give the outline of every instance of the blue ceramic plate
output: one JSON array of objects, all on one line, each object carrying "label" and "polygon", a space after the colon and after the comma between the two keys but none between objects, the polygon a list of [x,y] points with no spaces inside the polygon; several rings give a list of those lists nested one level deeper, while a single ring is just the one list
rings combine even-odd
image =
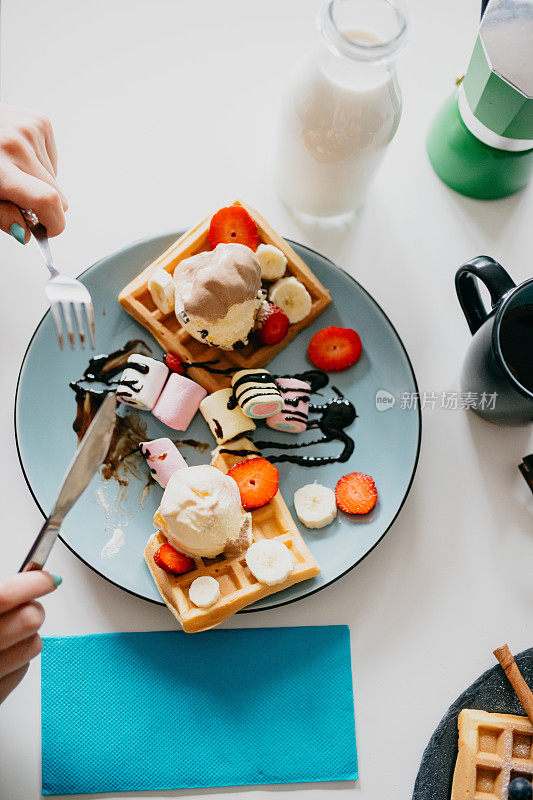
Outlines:
[{"label": "blue ceramic plate", "polygon": [[[317,468],[280,464],[280,487],[290,509],[295,489],[315,480],[332,487],[342,475],[355,470],[373,475],[379,492],[379,503],[367,517],[351,518],[342,514],[326,529],[311,531],[300,525],[303,536],[322,568],[321,575],[257,602],[251,610],[270,608],[294,601],[319,590],[349,571],[375,547],[394,521],[410,489],[418,459],[421,430],[419,410],[401,408],[400,395],[418,391],[410,360],[391,322],[378,305],[355,280],[318,253],[294,243],[295,249],[332,294],[334,304],[309,328],[303,331],[271,364],[272,371],[285,374],[311,367],[305,353],[311,334],[331,324],[357,328],[365,350],[357,365],[334,376],[332,383],[354,402],[359,416],[348,431],[355,440],[355,451],[349,462]],[[82,350],[59,352],[50,313],[46,314],[33,335],[21,368],[15,406],[15,427],[20,460],[31,493],[43,513],[50,509],[66,467],[77,445],[72,426],[76,404],[68,382],[81,377],[89,357]],[[66,520],[61,535],[63,542],[91,568],[118,586],[150,601],[161,602],[143,558],[144,545],[153,528],[152,518],[161,498],[161,488],[153,485],[141,508],[141,497],[148,471],[131,480],[126,490],[97,475]],[[97,352],[111,352],[133,337],[147,340],[157,357],[163,353],[148,333],[120,308],[116,298],[121,289],[173,242],[176,233],[139,241],[96,263],[81,278],[91,293],[95,307]],[[184,436],[214,445],[213,436],[199,413]],[[149,414],[145,416],[149,438],[177,435]],[[208,454],[186,447],[182,452],[190,465],[206,462]],[[118,528],[125,534],[119,552],[103,548]],[[396,398],[395,406],[377,404],[376,391],[385,390]],[[332,443],[307,449],[304,453],[330,452],[341,444]],[[275,434],[289,439],[291,434]],[[314,438],[311,432],[300,436]]]}]

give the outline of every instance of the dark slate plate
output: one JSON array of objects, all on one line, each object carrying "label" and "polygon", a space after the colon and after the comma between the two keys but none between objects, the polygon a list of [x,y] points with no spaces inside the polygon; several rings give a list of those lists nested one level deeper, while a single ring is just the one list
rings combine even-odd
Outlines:
[{"label": "dark slate plate", "polygon": [[[449,800],[451,794],[453,775],[458,747],[458,733],[457,722],[460,711],[466,707],[494,713],[505,713],[525,716],[524,711],[502,668],[497,663],[473,683],[452,705],[444,716],[425,749],[416,781],[412,800]],[[514,658],[527,684],[533,689],[533,648],[524,651]]]}]

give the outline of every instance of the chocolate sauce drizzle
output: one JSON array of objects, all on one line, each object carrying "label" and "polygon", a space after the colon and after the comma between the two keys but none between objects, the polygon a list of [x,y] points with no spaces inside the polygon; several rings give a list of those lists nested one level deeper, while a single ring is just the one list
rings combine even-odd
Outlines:
[{"label": "chocolate sauce drizzle", "polygon": [[282,393],[286,393],[286,392],[291,391],[295,392],[298,391],[298,396],[293,398],[288,398],[284,400],[284,405],[287,406],[297,408],[298,406],[303,400],[308,398],[310,393],[306,391],[300,390],[288,390],[284,389]]},{"label": "chocolate sauce drizzle", "polygon": [[[261,450],[295,450],[321,444],[338,441],[344,445],[339,455],[307,456],[294,453],[282,453],[269,456],[271,462],[288,462],[307,467],[347,461],[353,453],[355,445],[353,439],[344,431],[357,417],[355,407],[336,387],[332,386],[335,396],[321,404],[309,403],[309,411],[319,412],[318,418],[308,420],[307,429],[319,429],[323,436],[307,442],[278,442],[273,440],[255,441],[255,446]],[[123,370],[130,355],[137,353],[149,356],[152,352],[143,340],[129,340],[123,347],[109,354],[103,354],[93,357],[80,379],[69,384],[76,395],[77,412],[73,427],[80,442],[105,397],[119,382],[112,379]],[[103,474],[105,478],[114,478],[125,486],[129,481],[120,473],[127,466],[129,473],[138,477],[138,464],[134,463],[135,455],[139,456],[139,444],[146,439],[146,428],[135,411],[131,409],[125,417],[118,416],[112,443],[104,464]],[[296,378],[310,384],[310,391],[298,390],[300,397],[285,401],[286,405],[294,407],[288,419],[300,421],[306,419],[306,415],[296,409],[300,400],[325,388],[329,382],[328,375],[320,370],[308,370],[296,375],[272,376],[267,372],[254,375],[252,380],[265,383],[273,378]],[[235,373],[235,368],[218,368],[219,360],[183,363],[183,369],[200,368],[212,373],[229,376]],[[173,441],[179,447],[183,445],[205,450],[209,445],[189,439]],[[247,449],[233,450],[227,446],[221,452],[245,457],[257,451]],[[147,366],[130,362],[128,366],[145,375],[148,370]],[[233,393],[227,408],[236,408],[237,400]],[[136,381],[121,382],[136,392]],[[282,394],[295,390],[278,387]],[[239,380],[233,388],[238,390]]]},{"label": "chocolate sauce drizzle", "polygon": [[182,367],[186,373],[191,368],[200,368],[212,374],[231,375],[236,371],[235,367],[225,368],[218,368],[211,366],[220,363],[217,359],[212,360],[195,362],[183,362]]},{"label": "chocolate sauce drizzle", "polygon": [[[140,339],[129,340],[123,347],[111,353],[98,355],[91,359],[81,378],[69,384],[75,393],[76,405],[76,416],[72,427],[80,442],[106,396],[118,383],[114,378],[123,371],[130,356],[136,354],[149,356],[152,352],[148,345]],[[131,477],[142,478],[144,471],[144,461],[139,450],[139,444],[147,439],[146,423],[138,412],[130,408],[124,416],[117,414],[115,426],[110,447],[103,465],[102,475],[105,480],[113,478],[122,486],[127,486]],[[196,448],[202,451],[208,449],[210,445],[190,439],[174,440],[176,447],[187,446]],[[149,371],[147,366],[130,362],[127,366],[145,374]],[[136,391],[135,387],[131,386],[132,390]],[[131,384],[126,380],[125,385]]]},{"label": "chocolate sauce drizzle", "polygon": [[[307,467],[320,466],[331,463],[342,463],[348,461],[354,450],[355,442],[344,430],[357,418],[355,407],[336,387],[331,387],[337,396],[330,399],[322,404],[309,404],[309,410],[322,412],[318,418],[308,422],[307,429],[318,428],[323,435],[319,438],[306,442],[281,442],[270,440],[254,441],[254,445],[260,450],[278,449],[283,450],[295,450],[315,445],[338,441],[342,443],[343,449],[339,455],[320,455],[314,456],[285,453],[269,455],[268,459],[274,463],[288,462]],[[246,449],[233,450],[229,447],[220,450],[221,452],[245,457],[257,451]],[[302,412],[294,411],[288,419],[293,419],[299,421],[306,416]],[[321,389],[327,384],[321,383]]]},{"label": "chocolate sauce drizzle", "polygon": [[[123,378],[120,382],[116,381],[111,382],[114,385],[125,387],[130,391],[116,391],[117,398],[127,398],[131,397],[132,393],[138,394],[142,387],[138,379],[128,380]],[[133,363],[128,363],[128,369],[134,369],[144,374],[148,373],[148,366],[144,371],[140,367],[146,365],[136,365]]]},{"label": "chocolate sauce drizzle", "polygon": [[113,378],[123,370],[129,357],[136,353],[150,355],[152,351],[142,340],[136,339],[127,342],[124,346],[109,354],[101,354],[91,358],[81,378],[68,384],[74,390],[77,406],[77,413],[73,424],[73,428],[80,442],[99,408],[108,393],[113,390]]},{"label": "chocolate sauce drizzle", "polygon": [[309,383],[311,388],[311,393],[317,393],[328,385],[329,381],[329,378],[327,374],[321,370],[310,370],[294,375],[279,376],[277,377],[294,378]]},{"label": "chocolate sauce drizzle", "polygon": [[[317,428],[323,433],[322,437],[308,442],[293,443],[269,441],[254,441],[255,446],[261,450],[268,449],[293,450],[320,444],[338,441],[342,443],[343,449],[339,455],[309,456],[286,453],[269,456],[270,462],[288,462],[303,466],[319,466],[327,464],[348,461],[354,451],[355,441],[344,431],[357,417],[355,406],[336,388],[332,386],[336,396],[321,404],[309,404],[309,411],[322,412],[319,418],[308,422],[307,429]],[[318,393],[329,384],[329,376],[321,370],[311,369],[295,375],[271,376],[268,372],[263,374],[269,378],[295,378],[310,384],[310,393]],[[182,365],[185,372],[191,368],[200,368],[214,374],[231,375],[235,372],[235,368],[217,368],[218,359],[208,361],[194,362],[186,362]],[[241,382],[250,379],[244,375],[233,387],[234,391],[228,402],[228,409],[236,408],[237,404],[236,390]],[[221,452],[245,457],[257,451],[247,449],[233,450],[229,448],[221,448]],[[286,419],[300,421],[306,418],[303,413],[296,410]],[[266,382],[259,372],[253,376],[253,381]],[[284,402],[296,409],[299,398]],[[295,390],[279,388],[282,394]],[[307,396],[307,392],[301,390],[302,397]]]},{"label": "chocolate sauce drizzle", "polygon": [[[92,383],[100,383],[109,384],[110,380],[118,374],[122,372],[129,357],[135,354],[150,356],[152,351],[146,343],[139,339],[134,339],[128,341],[124,346],[111,353],[98,355],[91,358],[88,365],[81,378],[74,383],[79,385],[83,382]],[[147,367],[144,370],[145,374],[148,370]],[[136,365],[140,368],[142,365]]]},{"label": "chocolate sauce drizzle", "polygon": [[[273,377],[269,372],[259,370],[251,374],[246,374],[237,379],[233,384],[233,394],[230,398],[227,405],[228,409],[234,408],[246,397],[245,404],[259,398],[272,394],[272,392],[277,393],[278,388]],[[249,384],[260,384],[257,386],[252,386]]]},{"label": "chocolate sauce drizzle", "polygon": [[[69,384],[75,393],[76,403],[76,416],[73,424],[73,428],[80,442],[102,402],[117,382],[113,380],[115,376],[122,372],[130,356],[136,353],[150,356],[152,351],[141,339],[129,340],[122,348],[111,353],[98,355],[91,359],[81,378]],[[147,438],[145,421],[134,411],[124,416],[117,415],[111,443],[102,468],[102,477],[107,480],[113,478],[122,486],[127,486],[131,477],[142,478],[142,465],[138,452],[138,445]],[[141,372],[144,365],[135,365]]]}]

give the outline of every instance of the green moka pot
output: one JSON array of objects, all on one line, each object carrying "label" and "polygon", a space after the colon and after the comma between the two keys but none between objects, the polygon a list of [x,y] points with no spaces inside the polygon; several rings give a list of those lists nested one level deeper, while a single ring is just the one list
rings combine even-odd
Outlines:
[{"label": "green moka pot", "polygon": [[479,199],[495,199],[513,194],[526,186],[533,172],[533,3],[520,0],[490,0],[480,26],[479,32],[465,78],[440,109],[430,129],[427,141],[428,154],[434,170],[443,181],[461,194]]}]

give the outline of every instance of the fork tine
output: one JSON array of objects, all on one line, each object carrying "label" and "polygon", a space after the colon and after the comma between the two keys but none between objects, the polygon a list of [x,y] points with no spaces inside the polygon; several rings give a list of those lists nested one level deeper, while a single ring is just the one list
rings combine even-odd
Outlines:
[{"label": "fork tine", "polygon": [[89,334],[89,338],[91,349],[95,351],[95,330],[94,315],[93,306],[91,301],[87,301],[83,303],[83,305],[85,310],[87,322],[87,327]]},{"label": "fork tine", "polygon": [[71,310],[70,303],[66,302],[62,302],[61,305],[62,311],[65,319],[67,332],[68,337],[71,349],[75,349],[73,327]]},{"label": "fork tine", "polygon": [[83,319],[82,308],[81,303],[75,302],[74,301],[73,306],[74,312],[77,324],[81,347],[84,351],[85,347],[85,331]]},{"label": "fork tine", "polygon": [[55,302],[50,304],[50,309],[56,332],[60,349],[63,349],[64,345],[64,340],[63,335],[61,314],[60,311],[59,304]]}]

